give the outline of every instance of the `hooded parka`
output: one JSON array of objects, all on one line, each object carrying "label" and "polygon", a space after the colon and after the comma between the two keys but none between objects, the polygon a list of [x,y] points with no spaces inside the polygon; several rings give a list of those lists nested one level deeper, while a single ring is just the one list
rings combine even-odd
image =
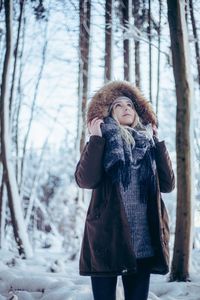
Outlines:
[{"label": "hooded parka", "polygon": [[[79,264],[79,269],[80,275],[101,276],[109,276],[131,274],[137,272],[137,261],[131,245],[131,235],[129,226],[118,185],[113,183],[103,168],[103,160],[105,141],[104,137],[96,136],[91,136],[84,149],[76,168],[75,175],[76,181],[80,188],[92,189],[92,194],[86,218]],[[174,189],[175,181],[170,158],[167,150],[164,141],[160,142],[155,138],[155,157],[157,169],[156,177],[157,181],[156,197],[148,199],[147,208],[147,215],[151,238],[155,254],[152,262],[151,273],[160,274],[166,274],[169,270],[169,234],[168,215],[160,193],[169,193]],[[143,96],[140,91],[129,83],[124,81],[122,82],[117,81],[109,83],[99,90],[93,97],[90,103],[87,116],[87,122],[91,121],[94,117],[103,118],[108,116],[109,107],[116,98],[120,96],[125,96],[130,98],[133,102],[135,108],[143,124],[157,124],[156,117],[149,102]]]}]

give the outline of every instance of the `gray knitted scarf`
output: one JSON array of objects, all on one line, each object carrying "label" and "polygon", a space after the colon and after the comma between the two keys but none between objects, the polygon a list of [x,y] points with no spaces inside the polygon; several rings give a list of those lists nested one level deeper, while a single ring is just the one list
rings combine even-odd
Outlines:
[{"label": "gray knitted scarf", "polygon": [[104,158],[104,166],[105,170],[111,178],[113,183],[120,182],[126,190],[131,180],[131,165],[133,164],[136,166],[140,167],[139,177],[141,185],[141,189],[144,185],[147,186],[153,182],[150,182],[153,178],[155,174],[155,166],[153,146],[153,142],[147,138],[144,134],[132,128],[130,128],[132,134],[135,141],[135,146],[129,144],[122,138],[121,134],[120,129],[116,121],[111,117],[106,117],[103,124],[101,124],[102,134],[106,141],[105,145]]}]

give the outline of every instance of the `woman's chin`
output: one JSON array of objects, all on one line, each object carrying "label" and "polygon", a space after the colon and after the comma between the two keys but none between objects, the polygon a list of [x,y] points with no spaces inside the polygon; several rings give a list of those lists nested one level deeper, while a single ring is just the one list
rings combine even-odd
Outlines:
[{"label": "woman's chin", "polygon": [[126,126],[131,126],[133,124],[133,120],[122,120],[120,123],[121,125]]}]

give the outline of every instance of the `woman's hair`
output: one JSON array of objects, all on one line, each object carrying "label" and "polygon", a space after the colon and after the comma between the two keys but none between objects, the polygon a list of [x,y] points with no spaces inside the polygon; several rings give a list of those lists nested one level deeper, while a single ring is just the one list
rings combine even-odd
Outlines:
[{"label": "woman's hair", "polygon": [[131,126],[127,126],[121,125],[114,112],[112,108],[111,115],[115,120],[117,123],[119,127],[122,137],[128,144],[132,144],[134,148],[135,144],[135,141],[131,133],[131,128],[133,128],[140,132],[142,132],[145,136],[150,137],[151,134],[148,131],[150,130],[147,130],[146,126],[144,126],[140,120],[140,119],[136,111],[135,112],[135,118],[133,123]]}]

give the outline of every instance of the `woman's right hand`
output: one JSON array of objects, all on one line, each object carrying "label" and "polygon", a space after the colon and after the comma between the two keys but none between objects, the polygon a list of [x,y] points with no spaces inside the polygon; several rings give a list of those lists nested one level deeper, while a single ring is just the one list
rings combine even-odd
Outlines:
[{"label": "woman's right hand", "polygon": [[101,123],[104,123],[103,120],[96,117],[97,118],[92,119],[92,121],[87,124],[88,126],[88,130],[90,134],[91,135],[95,135],[103,137],[102,136],[102,132],[100,126]]}]

